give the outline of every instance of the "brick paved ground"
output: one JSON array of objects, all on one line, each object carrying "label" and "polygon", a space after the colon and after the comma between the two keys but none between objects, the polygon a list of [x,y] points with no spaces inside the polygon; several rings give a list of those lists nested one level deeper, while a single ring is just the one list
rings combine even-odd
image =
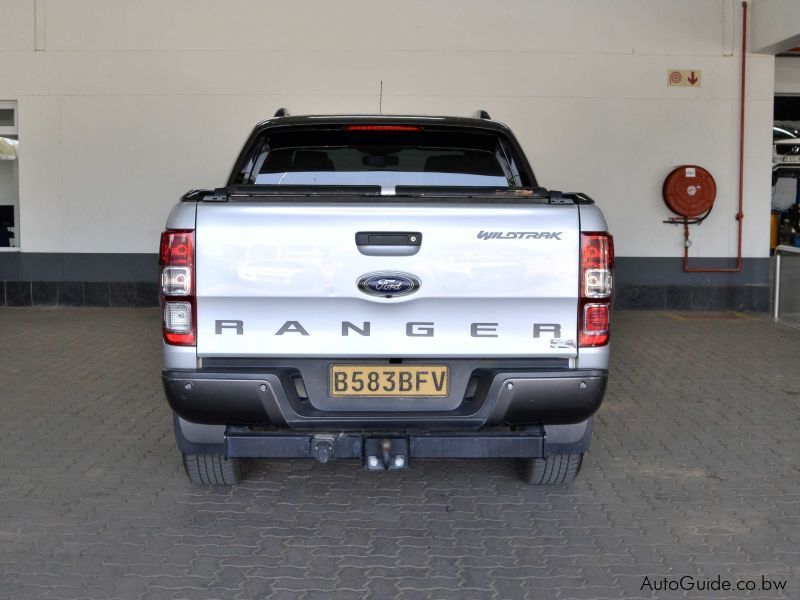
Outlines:
[{"label": "brick paved ground", "polygon": [[374,475],[347,461],[323,466],[299,460],[259,464],[244,484],[232,490],[194,488],[184,478],[173,442],[170,416],[159,385],[159,315],[152,309],[0,309],[0,598],[358,598],[676,598],[684,594],[640,591],[643,578],[688,575],[744,579],[766,576],[790,580],[786,593],[686,593],[689,598],[800,598],[800,444],[797,433],[800,410],[800,329],[770,323],[765,317],[699,320],[661,313],[618,313],[612,377],[582,478],[570,488],[540,489],[519,485],[508,463],[473,461],[464,463],[418,462],[408,472]]}]

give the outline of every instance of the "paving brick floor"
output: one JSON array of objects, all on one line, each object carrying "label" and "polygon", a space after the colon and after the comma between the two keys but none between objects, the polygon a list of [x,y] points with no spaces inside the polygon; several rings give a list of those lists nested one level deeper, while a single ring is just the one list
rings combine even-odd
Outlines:
[{"label": "paving brick floor", "polygon": [[[738,318],[647,312],[617,313],[611,378],[606,400],[596,420],[594,444],[579,481],[569,488],[540,489],[519,485],[507,461],[416,462],[410,471],[374,475],[349,462],[320,465],[299,460],[258,464],[245,483],[231,490],[191,487],[182,472],[160,383],[159,315],[154,309],[0,309],[0,598],[173,598],[666,598],[800,598],[800,358],[800,328],[772,324],[764,315]],[[641,584],[685,576],[731,580],[788,579],[786,592],[654,592]]]}]

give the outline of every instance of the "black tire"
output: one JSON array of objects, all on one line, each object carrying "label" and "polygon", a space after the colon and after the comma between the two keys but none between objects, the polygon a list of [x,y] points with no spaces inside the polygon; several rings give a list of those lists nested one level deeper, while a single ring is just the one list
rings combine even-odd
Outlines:
[{"label": "black tire", "polygon": [[241,480],[243,465],[241,459],[226,459],[222,454],[183,454],[183,462],[186,473],[191,483],[201,485],[232,485],[237,483]]},{"label": "black tire", "polygon": [[578,454],[560,454],[539,458],[522,459],[518,461],[518,469],[520,477],[525,483],[533,485],[552,485],[573,483],[581,469],[583,453]]}]

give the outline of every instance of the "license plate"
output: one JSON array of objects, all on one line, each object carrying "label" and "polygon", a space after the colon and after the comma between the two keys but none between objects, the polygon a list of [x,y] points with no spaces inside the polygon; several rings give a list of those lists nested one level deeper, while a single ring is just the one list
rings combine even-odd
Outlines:
[{"label": "license plate", "polygon": [[335,397],[352,397],[356,396],[383,397],[414,396],[443,397],[448,395],[449,379],[448,367],[440,365],[376,365],[330,365],[330,396]]},{"label": "license plate", "polygon": [[796,155],[798,156],[784,156],[783,158],[783,162],[794,163],[800,163],[800,155]]}]

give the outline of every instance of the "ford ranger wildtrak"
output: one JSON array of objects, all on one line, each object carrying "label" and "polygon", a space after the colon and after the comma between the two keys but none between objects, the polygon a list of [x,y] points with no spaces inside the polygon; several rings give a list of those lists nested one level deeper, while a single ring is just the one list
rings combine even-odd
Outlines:
[{"label": "ford ranger wildtrak", "polygon": [[175,436],[190,481],[203,484],[231,484],[239,481],[246,458],[355,459],[371,471],[402,470],[420,459],[516,459],[523,481],[536,484],[568,483],[576,477],[590,442],[593,415],[600,405],[606,388],[613,273],[613,243],[601,212],[586,195],[542,189],[511,130],[480,112],[476,118],[371,115],[290,116],[284,110],[256,126],[243,148],[223,189],[189,191],[171,211],[159,248],[164,360],[163,385],[174,414]]}]

